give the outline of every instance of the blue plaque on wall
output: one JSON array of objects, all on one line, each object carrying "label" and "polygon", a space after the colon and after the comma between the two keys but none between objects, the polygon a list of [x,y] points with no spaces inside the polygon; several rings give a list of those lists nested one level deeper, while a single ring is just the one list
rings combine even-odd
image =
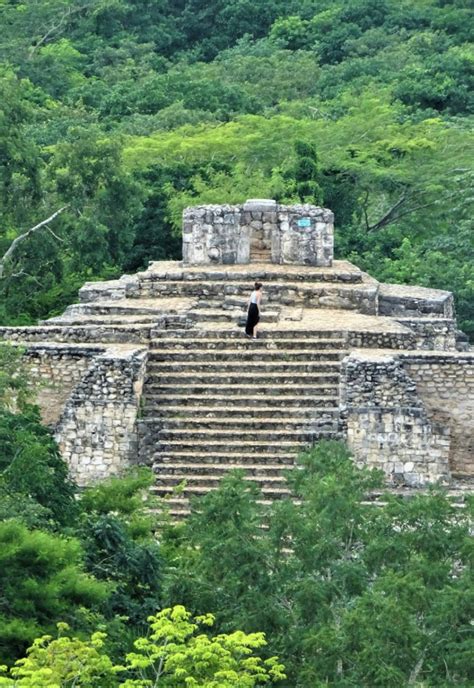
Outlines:
[{"label": "blue plaque on wall", "polygon": [[311,219],[308,217],[303,217],[305,218],[298,219],[297,224],[298,227],[301,228],[307,228],[311,226]]}]

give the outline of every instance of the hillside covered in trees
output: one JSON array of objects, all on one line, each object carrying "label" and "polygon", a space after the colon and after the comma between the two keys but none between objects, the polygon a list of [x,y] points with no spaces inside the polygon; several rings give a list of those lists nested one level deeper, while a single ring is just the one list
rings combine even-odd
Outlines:
[{"label": "hillside covered in trees", "polygon": [[144,267],[150,259],[180,258],[180,215],[184,206],[204,202],[240,202],[249,197],[271,197],[283,202],[309,200],[333,209],[336,216],[336,252],[385,281],[415,283],[454,291],[461,327],[473,336],[474,246],[470,213],[473,203],[473,22],[468,0],[349,0],[232,0],[44,0],[32,2],[0,0],[0,99],[0,256],[4,256],[15,238],[66,206],[55,221],[32,232],[1,262],[1,323],[25,324],[61,311],[85,280],[108,277]]}]

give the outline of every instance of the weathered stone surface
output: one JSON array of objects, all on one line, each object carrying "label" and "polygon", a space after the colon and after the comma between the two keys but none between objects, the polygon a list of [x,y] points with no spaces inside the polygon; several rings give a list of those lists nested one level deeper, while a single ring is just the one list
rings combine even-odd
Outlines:
[{"label": "weathered stone surface", "polygon": [[380,353],[351,353],[344,361],[341,380],[341,410],[346,423],[347,441],[360,464],[381,469],[394,484],[420,486],[428,483],[449,482],[450,476],[449,462],[450,440],[450,428],[437,423],[429,415],[423,401],[417,393],[416,384],[397,357]]},{"label": "weathered stone surface", "polygon": [[86,373],[74,388],[65,405],[55,431],[56,438],[62,455],[68,463],[72,475],[79,485],[84,485],[98,479],[121,473],[135,459],[137,448],[136,421],[145,373],[147,353],[146,349],[109,349],[94,358]]},{"label": "weathered stone surface", "polygon": [[183,262],[187,264],[208,264],[213,262],[227,264],[241,263],[245,264],[253,261],[321,266],[331,266],[333,258],[333,216],[331,211],[306,204],[291,206],[277,205],[275,201],[264,199],[251,199],[242,206],[200,206],[186,209],[183,215]]},{"label": "weathered stone surface", "polygon": [[244,212],[249,212],[261,214],[262,213],[272,213],[276,212],[277,206],[276,201],[272,199],[249,199],[244,203],[243,208]]}]

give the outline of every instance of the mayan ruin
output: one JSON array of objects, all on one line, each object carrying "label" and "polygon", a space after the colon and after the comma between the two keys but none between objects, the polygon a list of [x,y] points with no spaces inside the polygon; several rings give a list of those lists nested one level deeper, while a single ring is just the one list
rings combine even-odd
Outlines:
[{"label": "mayan ruin", "polygon": [[[333,260],[333,214],[328,210],[307,205],[279,206],[274,201],[254,200],[240,206],[205,206],[186,209],[183,217],[183,262],[152,262],[146,271],[116,280],[84,284],[78,301],[62,314],[33,327],[1,328],[1,338],[25,346],[25,358],[32,378],[39,382],[38,400],[45,422],[54,427],[62,455],[79,485],[118,473],[135,461],[154,467],[157,494],[170,496],[176,513],[186,512],[186,497],[206,493],[230,468],[241,467],[261,486],[264,497],[270,500],[287,493],[280,473],[293,465],[297,452],[323,438],[344,438],[360,464],[382,468],[392,486],[417,487],[439,482],[468,489],[474,474],[474,355],[457,329],[452,295],[445,291],[380,283],[346,261]],[[256,342],[243,338],[246,298],[255,279],[264,282],[264,297],[261,336]],[[171,495],[174,487],[185,480],[185,489],[178,498]]]}]

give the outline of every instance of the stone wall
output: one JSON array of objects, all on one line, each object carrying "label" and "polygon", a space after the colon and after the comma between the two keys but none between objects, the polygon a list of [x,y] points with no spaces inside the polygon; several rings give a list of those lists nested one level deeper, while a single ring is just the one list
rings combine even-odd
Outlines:
[{"label": "stone wall", "polygon": [[10,327],[0,327],[0,339],[15,344],[19,343],[53,341],[58,343],[83,344],[95,343],[99,344],[110,343],[137,344],[141,343],[145,344],[149,342],[151,325],[144,323],[130,324],[126,322],[118,325],[100,324],[68,325],[61,324],[44,326]]},{"label": "stone wall", "polygon": [[410,285],[392,284],[382,283],[379,289],[379,315],[410,317],[422,317],[428,315],[437,315],[444,318],[454,318],[454,300],[451,292]]},{"label": "stone wall", "polygon": [[416,385],[396,356],[372,352],[359,352],[352,352],[342,363],[340,398],[342,416],[346,427],[348,445],[354,453],[359,464],[381,469],[394,484],[416,486],[449,479],[450,427],[438,424],[430,417],[422,400],[418,395]]},{"label": "stone wall", "polygon": [[414,352],[405,354],[401,359],[404,368],[416,385],[417,393],[422,400],[431,419],[449,429],[451,438],[449,454],[449,467],[453,474],[474,476],[474,354],[432,354],[418,355]]},{"label": "stone wall", "polygon": [[412,318],[397,318],[397,321],[407,327],[415,333],[415,345],[411,348],[418,349],[454,350],[456,347],[456,335],[457,331],[455,321],[447,318],[433,318],[427,316],[416,319]]},{"label": "stone wall", "polygon": [[92,363],[94,357],[102,352],[104,348],[66,347],[59,345],[50,344],[46,345],[31,345],[24,355],[26,373],[35,387],[35,399],[40,409],[43,422],[47,425],[54,425],[58,422],[64,407],[73,390],[83,377]]},{"label": "stone wall", "polygon": [[133,293],[138,287],[138,275],[122,275],[119,279],[97,282],[86,282],[79,291],[79,300],[81,303],[94,302],[102,300],[119,300],[124,298]]},{"label": "stone wall", "polygon": [[61,454],[68,464],[73,478],[81,485],[122,472],[136,456],[137,450],[136,423],[145,373],[147,350],[127,347],[123,349],[109,349],[95,357],[86,373],[73,390],[66,404],[56,429],[56,438],[60,448]]},{"label": "stone wall", "polygon": [[183,217],[183,262],[190,264],[224,263],[222,264],[248,263],[250,259],[250,228],[242,222],[242,207],[229,205],[209,205],[184,209]]},{"label": "stone wall", "polygon": [[291,206],[279,205],[273,200],[253,200],[241,205],[211,205],[186,208],[183,214],[183,261],[187,264],[248,264],[252,259],[252,251],[257,256],[263,256],[268,250],[268,259],[275,263],[290,263],[323,266],[331,266],[333,257],[333,214],[329,210],[306,204]]},{"label": "stone wall", "polygon": [[333,226],[334,218],[333,213],[329,210],[307,204],[303,205],[285,206],[278,205],[278,224],[276,230],[272,234],[272,263],[290,263],[323,266],[331,266],[333,258]]}]

